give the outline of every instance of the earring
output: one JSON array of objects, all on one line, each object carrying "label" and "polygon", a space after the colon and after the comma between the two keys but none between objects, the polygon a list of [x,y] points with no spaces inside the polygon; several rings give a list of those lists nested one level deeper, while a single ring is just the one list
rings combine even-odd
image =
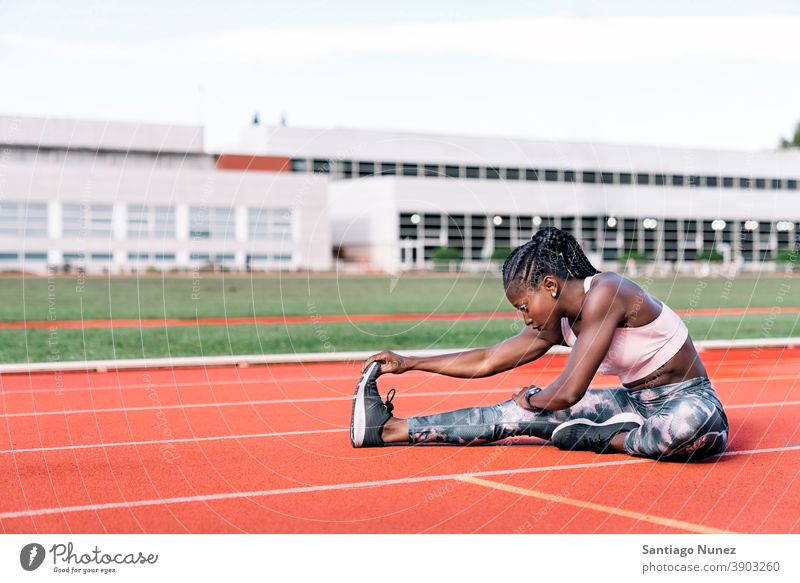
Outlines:
[{"label": "earring", "polygon": [[552,295],[553,298],[557,297],[556,296],[556,292],[553,292]]}]

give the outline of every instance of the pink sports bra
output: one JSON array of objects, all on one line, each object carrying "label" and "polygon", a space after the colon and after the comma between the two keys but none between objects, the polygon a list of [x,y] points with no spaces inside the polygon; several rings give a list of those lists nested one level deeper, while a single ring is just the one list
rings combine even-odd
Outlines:
[{"label": "pink sports bra", "polygon": [[[662,302],[662,310],[658,317],[650,323],[637,327],[617,327],[612,342],[604,359],[598,369],[598,373],[618,376],[623,385],[646,377],[668,361],[679,351],[688,336],[688,328],[676,313]],[[562,333],[567,345],[573,346],[578,338],[571,329],[567,317],[562,317],[561,322]],[[597,274],[584,279],[584,290],[588,293],[592,280]]]}]

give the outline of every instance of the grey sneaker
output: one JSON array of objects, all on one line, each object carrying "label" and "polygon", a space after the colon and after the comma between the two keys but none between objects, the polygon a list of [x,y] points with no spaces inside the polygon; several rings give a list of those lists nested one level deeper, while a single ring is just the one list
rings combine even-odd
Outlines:
[{"label": "grey sneaker", "polygon": [[374,361],[364,372],[357,386],[353,399],[353,405],[350,429],[350,435],[351,443],[354,448],[367,447],[380,447],[384,445],[381,435],[385,423],[393,416],[391,412],[393,408],[392,400],[396,391],[392,388],[388,393],[386,402],[382,401],[378,391],[376,379],[380,373],[380,364]]},{"label": "grey sneaker", "polygon": [[554,431],[551,438],[554,445],[560,449],[571,450],[595,451],[597,453],[615,453],[609,448],[611,439],[619,432],[628,431],[639,428],[643,423],[643,419],[635,413],[620,413],[601,423],[594,422],[584,418],[578,418],[560,424]]}]

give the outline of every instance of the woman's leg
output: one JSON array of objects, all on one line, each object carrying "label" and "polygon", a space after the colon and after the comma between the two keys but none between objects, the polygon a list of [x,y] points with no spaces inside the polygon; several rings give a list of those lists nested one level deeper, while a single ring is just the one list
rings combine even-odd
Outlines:
[{"label": "woman's leg", "polygon": [[554,429],[563,422],[578,417],[591,419],[596,422],[602,422],[621,412],[636,412],[625,388],[589,390],[579,403],[568,409],[555,411],[541,409],[529,410],[521,407],[512,399],[491,406],[466,408],[448,412],[405,419],[391,419],[384,427],[382,438],[385,443],[427,443],[434,442],[464,445],[492,442],[514,436],[531,436],[549,440]]},{"label": "woman's leg", "polygon": [[725,451],[728,433],[728,420],[721,405],[709,383],[705,383],[706,387],[700,390],[681,394],[654,406],[645,404],[646,408],[655,409],[640,428],[629,432],[624,438],[624,448],[627,453],[658,459],[674,461],[696,461]]}]

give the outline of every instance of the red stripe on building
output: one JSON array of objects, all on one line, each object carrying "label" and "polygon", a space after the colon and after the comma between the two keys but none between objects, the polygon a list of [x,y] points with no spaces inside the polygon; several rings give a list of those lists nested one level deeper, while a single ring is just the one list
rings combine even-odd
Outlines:
[{"label": "red stripe on building", "polygon": [[218,170],[254,171],[263,172],[289,172],[291,169],[290,158],[279,156],[259,156],[227,154],[220,154],[217,159],[216,166]]}]

